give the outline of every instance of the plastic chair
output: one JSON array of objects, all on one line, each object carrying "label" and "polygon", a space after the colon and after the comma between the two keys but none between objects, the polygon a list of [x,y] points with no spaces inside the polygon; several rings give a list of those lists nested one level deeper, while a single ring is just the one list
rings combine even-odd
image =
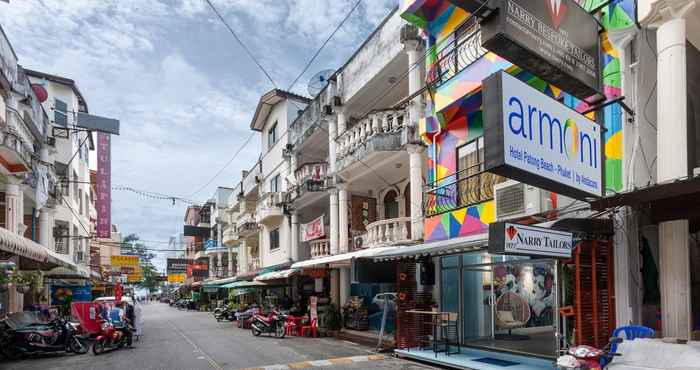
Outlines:
[{"label": "plastic chair", "polygon": [[289,336],[294,335],[299,335],[299,327],[294,319],[288,319],[285,323],[285,335]]},{"label": "plastic chair", "polygon": [[311,319],[310,325],[302,326],[301,329],[301,337],[305,336],[307,332],[313,337],[318,337],[318,332],[317,319],[313,319],[312,321]]},{"label": "plastic chair", "polygon": [[[621,333],[624,333],[624,340],[633,340],[639,338],[653,338],[656,332],[652,329],[644,326],[638,325],[629,325],[616,328],[612,333],[612,337],[619,337]],[[618,344],[613,342],[610,349],[611,353],[616,353]],[[601,366],[605,367],[605,360],[601,358]]]}]

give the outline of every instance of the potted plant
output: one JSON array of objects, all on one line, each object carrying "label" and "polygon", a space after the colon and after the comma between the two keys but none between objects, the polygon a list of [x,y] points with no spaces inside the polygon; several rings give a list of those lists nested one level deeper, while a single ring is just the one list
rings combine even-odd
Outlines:
[{"label": "potted plant", "polygon": [[13,283],[16,284],[16,288],[17,292],[21,294],[25,294],[31,291],[32,285],[34,279],[33,275],[29,273],[25,274],[20,272],[14,272],[12,279]]},{"label": "potted plant", "polygon": [[326,335],[331,336],[335,336],[337,332],[341,329],[341,316],[339,308],[334,304],[330,304],[327,309],[324,315],[325,323]]},{"label": "potted plant", "polygon": [[12,282],[11,277],[9,274],[9,271],[0,270],[0,292],[2,292],[7,291],[9,284]]}]

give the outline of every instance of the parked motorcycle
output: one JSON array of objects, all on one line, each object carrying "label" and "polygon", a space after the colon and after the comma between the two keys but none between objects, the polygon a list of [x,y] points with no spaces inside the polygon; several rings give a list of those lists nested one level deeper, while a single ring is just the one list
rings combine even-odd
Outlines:
[{"label": "parked motorcycle", "polygon": [[281,314],[276,311],[271,311],[268,315],[260,314],[255,314],[251,320],[251,331],[254,336],[258,336],[264,333],[271,333],[275,335],[275,337],[284,338],[286,331],[285,329],[286,315]]},{"label": "parked motorcycle", "polygon": [[[557,370],[602,370],[610,364],[615,356],[621,356],[621,354],[612,352],[611,347],[613,343],[621,343],[624,339],[617,337],[612,337],[607,345],[603,349],[599,349],[585,345],[574,346],[564,350],[562,355],[557,358]],[[601,365],[601,360],[604,360],[604,365]]]},{"label": "parked motorcycle", "polygon": [[222,307],[219,307],[214,310],[213,314],[218,323],[219,322],[223,320],[234,321],[236,320],[235,310],[230,309],[226,306]]},{"label": "parked motorcycle", "polygon": [[93,352],[96,356],[105,352],[116,349],[121,348],[127,345],[128,336],[126,331],[131,330],[128,325],[123,328],[117,328],[111,320],[102,320],[101,323],[100,330],[93,346]]},{"label": "parked motorcycle", "polygon": [[21,312],[9,316],[2,320],[0,327],[0,351],[2,355],[11,360],[18,359],[24,356],[34,354],[43,354],[59,352],[72,352],[78,354],[83,354],[87,352],[89,347],[84,343],[85,339],[80,333],[80,326],[59,318],[44,324],[38,320],[28,319],[26,314]]}]

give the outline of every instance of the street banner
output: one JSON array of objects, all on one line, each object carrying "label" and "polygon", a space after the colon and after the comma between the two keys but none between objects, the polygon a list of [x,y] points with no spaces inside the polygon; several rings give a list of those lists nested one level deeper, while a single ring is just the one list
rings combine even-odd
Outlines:
[{"label": "street banner", "polygon": [[97,213],[96,237],[100,238],[111,238],[111,139],[109,134],[97,132],[97,173],[96,175],[97,197],[96,203]]},{"label": "street banner", "polygon": [[110,262],[113,267],[129,267],[134,269],[139,267],[139,256],[111,256]]},{"label": "street banner", "polygon": [[301,224],[301,231],[302,233],[301,238],[304,242],[320,238],[325,235],[324,226],[324,215],[322,215],[306,224]]}]

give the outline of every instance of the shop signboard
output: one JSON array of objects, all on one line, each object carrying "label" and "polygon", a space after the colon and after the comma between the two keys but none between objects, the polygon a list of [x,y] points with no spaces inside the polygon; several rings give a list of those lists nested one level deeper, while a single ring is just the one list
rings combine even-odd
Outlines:
[{"label": "shop signboard", "polygon": [[97,196],[96,203],[97,217],[96,236],[100,238],[111,238],[111,139],[110,135],[102,132],[97,132],[97,159],[96,190]]},{"label": "shop signboard", "polygon": [[181,274],[186,272],[188,266],[192,263],[192,259],[178,258],[167,258],[166,270],[168,274]]},{"label": "shop signboard", "polygon": [[136,268],[139,266],[139,256],[119,255],[121,256],[111,256],[110,260],[111,266],[115,267],[119,267]]},{"label": "shop signboard", "polygon": [[170,283],[184,283],[184,282],[186,278],[186,274],[184,273],[177,273],[173,274],[169,273],[167,276],[167,281]]},{"label": "shop signboard", "polygon": [[570,258],[572,254],[573,244],[573,234],[570,232],[559,231],[541,227],[529,226],[505,222],[497,222],[489,225],[489,236],[488,253],[495,254],[518,255],[560,258]]},{"label": "shop signboard", "polygon": [[144,278],[142,273],[130,273],[132,274],[127,274],[127,282],[130,283],[140,282],[143,281]]},{"label": "shop signboard", "polygon": [[92,289],[91,285],[87,284],[83,286],[74,285],[66,286],[51,286],[51,305],[64,305],[73,302],[90,302],[92,299]]},{"label": "shop signboard", "polygon": [[481,39],[484,47],[524,69],[581,99],[592,97],[602,100],[600,69],[600,45],[599,26],[595,18],[573,0],[491,0],[488,4],[492,11],[488,17],[481,22]]},{"label": "shop signboard", "polygon": [[302,241],[306,242],[323,237],[325,235],[324,226],[324,214],[305,224],[301,224],[302,236]]},{"label": "shop signboard", "polygon": [[302,269],[301,275],[310,277],[315,278],[323,278],[326,276],[327,270],[323,268],[304,268],[306,269]]},{"label": "shop signboard", "polygon": [[200,258],[192,263],[191,268],[191,276],[196,277],[209,277],[209,262],[208,258]]},{"label": "shop signboard", "polygon": [[602,197],[604,188],[604,154],[603,129],[595,122],[503,71],[499,71],[483,81],[484,146],[485,150],[485,170],[560,194],[582,200],[588,200],[593,197]]}]

